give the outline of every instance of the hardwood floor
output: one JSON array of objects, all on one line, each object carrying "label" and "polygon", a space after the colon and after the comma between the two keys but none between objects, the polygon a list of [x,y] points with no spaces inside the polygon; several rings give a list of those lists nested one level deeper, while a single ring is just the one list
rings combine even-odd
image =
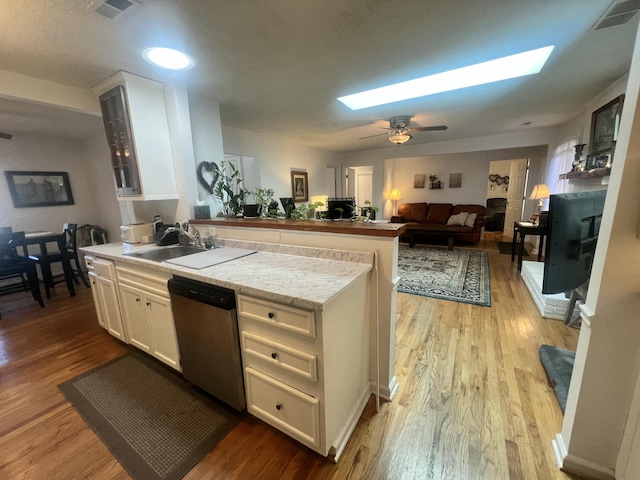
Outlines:
[{"label": "hardwood floor", "polygon": [[[500,255],[493,241],[484,241],[479,247],[490,252],[492,306],[488,308],[398,293],[396,373],[400,387],[393,402],[383,402],[377,415],[372,398],[337,465],[320,456],[248,414],[185,478],[190,479],[489,479],[570,479],[556,468],[550,441],[561,430],[562,413],[539,360],[538,347],[546,343],[575,350],[579,331],[540,316],[509,255]],[[63,288],[58,288],[43,310],[26,295],[0,298],[0,479],[124,479],[130,477],[60,393],[57,385],[126,352],[127,348],[98,327],[90,291],[81,286],[76,297],[70,299]]]}]

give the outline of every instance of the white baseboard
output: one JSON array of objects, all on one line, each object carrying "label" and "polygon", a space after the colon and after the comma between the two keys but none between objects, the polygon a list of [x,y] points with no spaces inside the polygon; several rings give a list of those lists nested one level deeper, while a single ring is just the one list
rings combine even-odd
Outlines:
[{"label": "white baseboard", "polygon": [[557,433],[555,439],[551,440],[552,447],[554,452],[554,454],[558,468],[562,470],[563,464],[563,460],[567,455],[567,451],[561,433]]},{"label": "white baseboard", "polygon": [[[380,398],[388,401],[392,401],[399,387],[396,376],[393,376],[389,385],[385,387],[386,386],[380,385]],[[375,396],[376,392],[376,386],[375,382],[371,382],[371,391]]]}]

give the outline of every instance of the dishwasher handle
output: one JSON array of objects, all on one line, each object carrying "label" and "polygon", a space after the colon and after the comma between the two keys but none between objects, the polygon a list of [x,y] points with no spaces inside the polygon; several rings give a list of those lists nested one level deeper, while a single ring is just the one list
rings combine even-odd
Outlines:
[{"label": "dishwasher handle", "polygon": [[167,286],[171,295],[176,295],[180,296],[225,310],[232,310],[236,308],[235,293],[233,290],[178,276],[175,276],[169,280]]}]

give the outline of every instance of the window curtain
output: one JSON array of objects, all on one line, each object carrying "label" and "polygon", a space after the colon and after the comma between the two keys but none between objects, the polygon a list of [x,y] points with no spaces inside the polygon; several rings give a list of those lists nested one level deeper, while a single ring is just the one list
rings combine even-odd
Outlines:
[{"label": "window curtain", "polygon": [[550,159],[547,170],[545,182],[550,188],[550,193],[554,194],[570,192],[571,188],[568,180],[559,180],[559,174],[570,172],[575,155],[575,151],[574,147],[578,142],[577,138],[563,142],[556,147]]}]

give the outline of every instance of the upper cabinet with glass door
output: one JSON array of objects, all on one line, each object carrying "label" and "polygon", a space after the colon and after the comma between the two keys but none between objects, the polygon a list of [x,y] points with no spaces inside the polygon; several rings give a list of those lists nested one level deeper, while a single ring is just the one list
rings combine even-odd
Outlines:
[{"label": "upper cabinet with glass door", "polygon": [[119,200],[157,200],[178,198],[166,110],[165,105],[163,84],[123,72],[118,73],[93,89],[100,95],[100,102],[117,194]]}]

